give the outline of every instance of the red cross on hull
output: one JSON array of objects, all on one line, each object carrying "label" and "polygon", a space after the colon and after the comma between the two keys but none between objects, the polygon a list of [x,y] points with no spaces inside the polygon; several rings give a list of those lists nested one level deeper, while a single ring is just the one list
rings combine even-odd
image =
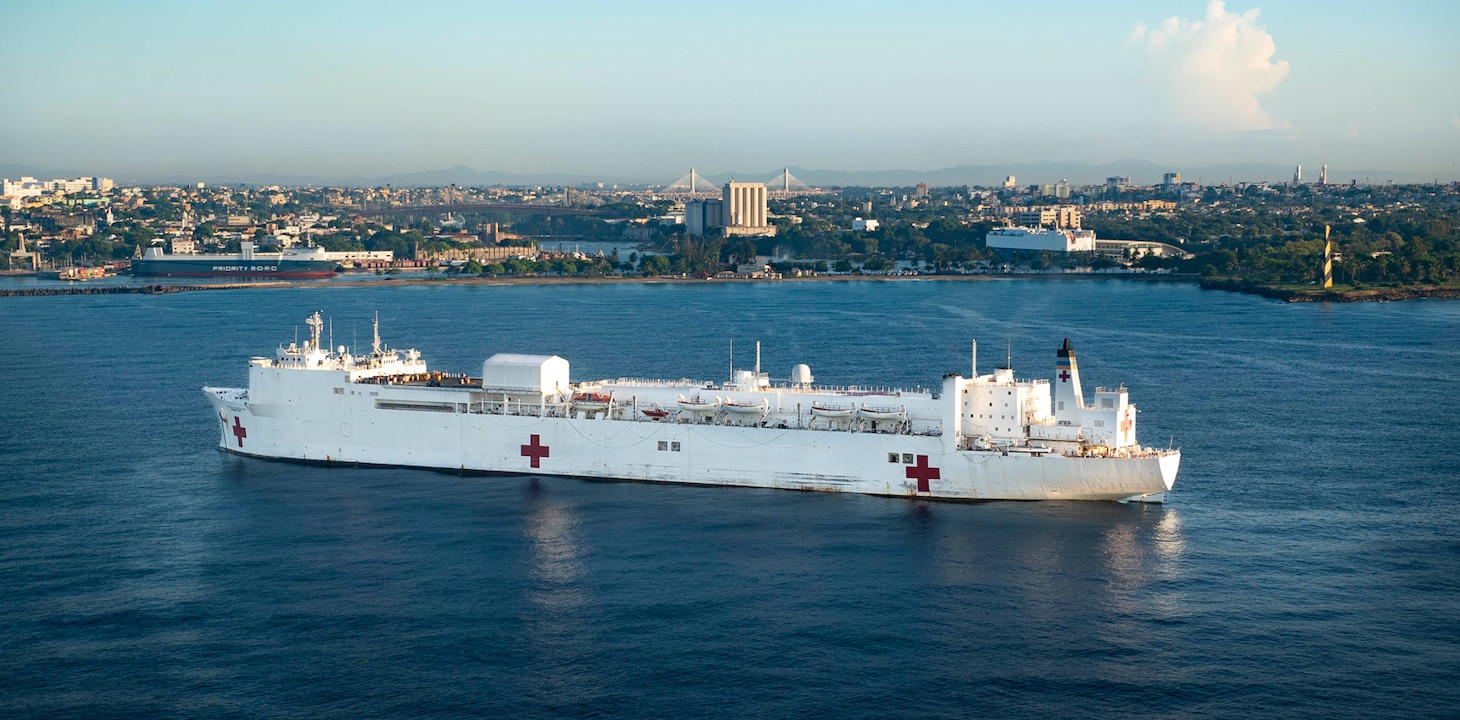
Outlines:
[{"label": "red cross on hull", "polygon": [[917,488],[919,492],[930,492],[930,479],[941,479],[940,469],[929,466],[929,457],[925,455],[916,455],[916,464],[906,468],[906,478],[917,480]]},{"label": "red cross on hull", "polygon": [[541,444],[540,435],[534,434],[530,436],[530,444],[525,444],[520,446],[522,456],[530,458],[530,466],[533,468],[540,468],[540,462],[542,458],[549,457],[550,452],[549,447]]},{"label": "red cross on hull", "polygon": [[241,424],[240,417],[236,416],[234,418],[234,424],[231,429],[232,432],[236,439],[237,445],[239,448],[243,448],[243,441],[247,436],[247,431]]}]

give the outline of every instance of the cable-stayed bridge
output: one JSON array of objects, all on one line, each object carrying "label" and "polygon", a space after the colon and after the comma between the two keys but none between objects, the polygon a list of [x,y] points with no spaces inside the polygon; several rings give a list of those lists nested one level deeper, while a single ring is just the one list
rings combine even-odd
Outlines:
[{"label": "cable-stayed bridge", "polygon": [[[660,190],[665,193],[681,193],[696,197],[713,197],[721,194],[721,185],[706,179],[693,168],[689,172]],[[780,197],[823,192],[795,177],[787,168],[763,181],[772,197]]]}]

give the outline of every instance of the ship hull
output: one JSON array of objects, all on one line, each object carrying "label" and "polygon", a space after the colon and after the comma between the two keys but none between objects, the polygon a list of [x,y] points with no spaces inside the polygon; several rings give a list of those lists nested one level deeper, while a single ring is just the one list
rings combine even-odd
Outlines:
[{"label": "ship hull", "polygon": [[222,277],[293,278],[302,279],[334,277],[336,265],[333,261],[309,260],[241,260],[231,259],[219,260],[173,259],[159,260],[142,258],[132,261],[132,272],[133,276],[162,277]]},{"label": "ship hull", "polygon": [[840,492],[946,500],[1160,500],[1173,483],[1181,456],[1175,452],[1137,457],[1069,457],[1055,453],[1039,455],[956,449],[941,436],[733,426],[712,424],[553,417],[472,412],[469,404],[443,403],[432,408],[382,409],[367,385],[343,395],[334,395],[287,407],[250,404],[242,390],[206,389],[220,423],[219,448],[231,453],[259,458],[316,463],[415,467],[459,472],[570,476],[610,480]]}]

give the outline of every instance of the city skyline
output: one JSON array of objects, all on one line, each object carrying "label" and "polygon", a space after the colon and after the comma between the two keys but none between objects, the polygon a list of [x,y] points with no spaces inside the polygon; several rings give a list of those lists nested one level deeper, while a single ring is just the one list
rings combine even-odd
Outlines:
[{"label": "city skyline", "polygon": [[1410,2],[1384,9],[1362,3],[1126,3],[1039,9],[935,3],[908,13],[868,6],[737,4],[736,8],[648,4],[626,10],[579,3],[502,8],[434,2],[408,14],[387,4],[109,4],[74,2],[11,7],[0,33],[0,59],[13,69],[0,82],[0,163],[119,177],[294,175],[316,177],[374,177],[466,166],[486,171],[673,180],[688,169],[828,168],[848,172],[1061,162],[1101,165],[1132,157],[1180,168],[1240,163],[1368,168],[1452,180],[1460,150],[1460,98],[1435,89],[1460,86],[1460,50],[1445,34],[1460,17],[1453,3]]}]

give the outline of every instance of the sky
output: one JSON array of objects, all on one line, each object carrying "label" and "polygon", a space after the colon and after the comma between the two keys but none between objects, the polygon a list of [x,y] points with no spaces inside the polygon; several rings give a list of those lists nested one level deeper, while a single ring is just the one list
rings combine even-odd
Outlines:
[{"label": "sky", "polygon": [[332,177],[377,176],[455,166],[519,173],[580,173],[671,180],[696,167],[703,173],[795,167],[845,170],[936,169],[958,165],[1062,161],[1098,163],[1134,158],[1180,167],[1242,162],[1391,170],[1452,178],[1460,154],[1460,1],[1342,0],[1040,2],[675,2],[671,3],[372,1],[129,2],[0,0],[0,162],[120,177],[273,173]]}]

